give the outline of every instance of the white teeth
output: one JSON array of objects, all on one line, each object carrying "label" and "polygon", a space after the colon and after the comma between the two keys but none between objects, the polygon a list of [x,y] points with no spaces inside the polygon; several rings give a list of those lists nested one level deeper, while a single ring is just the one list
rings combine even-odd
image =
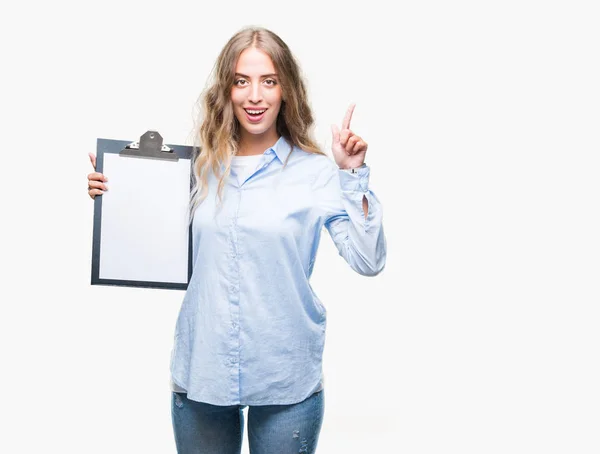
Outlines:
[{"label": "white teeth", "polygon": [[264,112],[265,112],[266,109],[262,110],[253,110],[245,109],[248,113],[253,114],[260,114]]}]

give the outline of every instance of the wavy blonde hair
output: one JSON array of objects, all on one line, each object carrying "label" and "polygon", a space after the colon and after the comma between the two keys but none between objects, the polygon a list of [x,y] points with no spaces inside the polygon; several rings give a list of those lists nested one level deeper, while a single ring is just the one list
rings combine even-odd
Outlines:
[{"label": "wavy blonde hair", "polygon": [[[314,119],[307,98],[307,91],[299,65],[285,42],[276,33],[261,27],[245,27],[232,36],[219,54],[205,88],[200,95],[198,105],[200,109],[198,116],[199,129],[195,126],[193,164],[194,182],[191,193],[188,215],[191,224],[196,207],[208,196],[208,172],[212,171],[219,180],[217,192],[221,203],[225,179],[229,177],[232,158],[238,151],[240,136],[240,125],[234,113],[231,98],[231,93],[237,61],[240,55],[245,49],[253,47],[266,53],[271,59],[278,75],[282,93],[282,102],[276,122],[277,133],[285,138],[292,146],[296,146],[307,152],[325,155],[313,138],[313,129]],[[283,168],[292,154],[290,152]],[[221,176],[222,166],[225,170]]]}]

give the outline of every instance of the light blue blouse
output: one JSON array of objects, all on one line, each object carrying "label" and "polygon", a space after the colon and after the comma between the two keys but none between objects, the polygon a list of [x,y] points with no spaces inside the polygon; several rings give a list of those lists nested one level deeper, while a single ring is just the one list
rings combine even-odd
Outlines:
[{"label": "light blue blouse", "polygon": [[[171,379],[176,386],[187,391],[188,399],[216,405],[255,405],[288,404],[300,402],[321,388],[323,383],[322,364],[326,326],[326,309],[311,287],[310,280],[323,227],[327,229],[340,254],[354,271],[365,276],[375,276],[384,269],[386,260],[386,242],[382,222],[382,208],[377,196],[368,188],[370,169],[366,164],[354,173],[339,169],[330,157],[306,152],[291,144],[282,135],[274,145],[265,151],[256,170],[238,181],[234,168],[224,188],[222,207],[217,209],[217,178],[211,174],[209,178],[209,195],[196,209],[192,223],[193,271],[177,320],[170,365]],[[363,195],[369,200],[366,220],[362,205]],[[283,164],[292,152],[285,169]]]}]

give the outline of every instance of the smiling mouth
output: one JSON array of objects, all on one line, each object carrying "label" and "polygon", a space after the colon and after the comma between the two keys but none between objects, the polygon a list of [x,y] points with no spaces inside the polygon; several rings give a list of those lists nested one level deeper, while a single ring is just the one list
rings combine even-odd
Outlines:
[{"label": "smiling mouth", "polygon": [[260,110],[256,110],[250,109],[251,112],[260,112],[258,113],[251,113],[246,109],[244,109],[246,114],[246,118],[249,123],[257,124],[261,122],[265,116],[266,115],[266,111],[267,109]]}]

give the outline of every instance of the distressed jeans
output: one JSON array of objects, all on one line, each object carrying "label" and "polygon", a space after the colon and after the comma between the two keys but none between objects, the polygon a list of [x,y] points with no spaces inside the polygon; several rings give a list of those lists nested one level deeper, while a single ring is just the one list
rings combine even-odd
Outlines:
[{"label": "distressed jeans", "polygon": [[[324,413],[324,388],[300,402],[289,405],[248,406],[248,438],[250,454],[315,454]],[[172,392],[171,406],[173,429],[178,454],[240,454],[244,430],[244,405],[219,406],[187,399],[187,394]]]}]

